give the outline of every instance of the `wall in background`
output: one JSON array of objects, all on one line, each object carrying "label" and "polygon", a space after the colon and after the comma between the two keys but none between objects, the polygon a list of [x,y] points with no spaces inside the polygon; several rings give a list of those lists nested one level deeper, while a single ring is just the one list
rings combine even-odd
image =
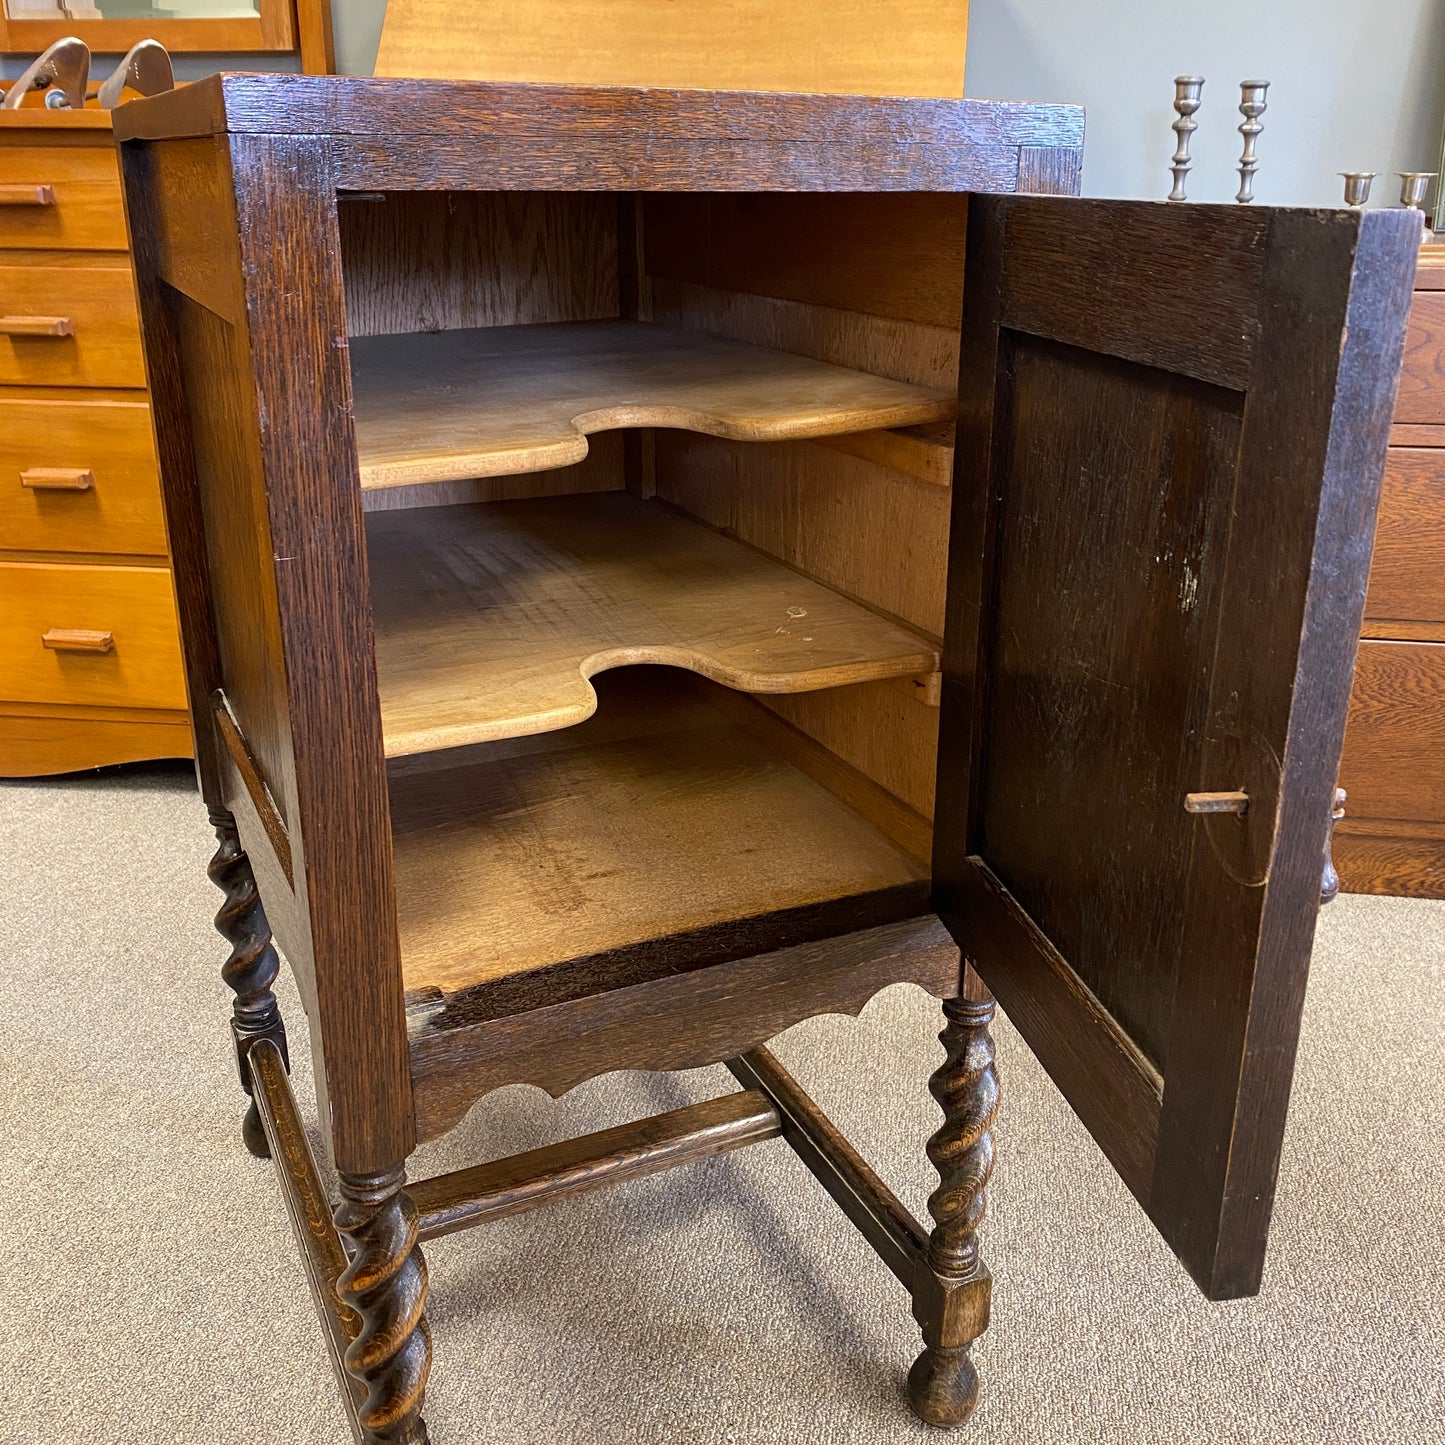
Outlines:
[{"label": "wall in background", "polygon": [[1193,200],[1228,201],[1237,188],[1239,81],[1271,80],[1255,190],[1257,201],[1278,204],[1340,204],[1342,170],[1378,170],[1373,199],[1388,205],[1399,200],[1395,171],[1438,169],[1445,107],[1445,5],[1438,0],[1257,0],[1086,0],[972,0],[965,92],[979,98],[1078,101],[1087,107],[1085,194],[1162,199],[1168,193],[1174,75],[1188,73],[1206,77],[1188,194]]},{"label": "wall in background", "polygon": [[[1437,169],[1445,120],[1445,0],[1092,0],[972,0],[966,93],[980,98],[1076,101],[1088,107],[1084,187],[1086,194],[1160,198],[1169,190],[1173,76],[1188,72],[1207,77],[1189,189],[1193,200],[1228,201],[1236,188],[1238,82],[1247,77],[1272,81],[1255,191],[1261,203],[1338,204],[1342,193],[1336,172],[1346,169],[1377,169],[1376,202],[1394,202],[1393,171]],[[343,73],[369,74],[373,68],[386,0],[333,0],[337,65]],[[219,68],[295,69],[292,57],[186,56],[176,62],[180,77],[191,80]],[[6,60],[3,74],[18,74],[24,62]]]}]

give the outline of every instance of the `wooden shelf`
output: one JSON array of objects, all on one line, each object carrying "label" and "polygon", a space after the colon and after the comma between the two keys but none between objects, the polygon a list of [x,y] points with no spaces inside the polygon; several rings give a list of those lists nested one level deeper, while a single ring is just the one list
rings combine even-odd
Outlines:
[{"label": "wooden shelf", "polygon": [[569,466],[587,455],[587,433],[626,427],[679,427],[737,440],[775,441],[825,436],[951,420],[957,408],[954,394],[882,378],[804,357],[688,331],[629,321],[592,321],[355,338],[350,346],[362,488],[368,489],[515,474]]},{"label": "wooden shelf", "polygon": [[392,757],[566,728],[591,716],[597,703],[590,677],[611,668],[654,662],[687,669],[741,691],[764,693],[800,692],[864,681],[933,673],[939,660],[933,644],[762,554],[687,519],[664,505],[616,492],[510,502],[382,511],[367,518],[377,662],[386,753]]},{"label": "wooden shelf", "polygon": [[[868,895],[879,921],[927,908],[927,869],[835,796],[715,709],[676,673],[650,668],[624,670],[599,681],[605,698],[597,716],[575,729],[392,764],[390,794],[403,970],[409,1000],[423,1005],[557,965],[583,960],[593,985],[602,971],[625,967],[615,955],[659,939],[723,926],[756,915]],[[546,984],[551,1002],[567,995],[565,979]]]}]

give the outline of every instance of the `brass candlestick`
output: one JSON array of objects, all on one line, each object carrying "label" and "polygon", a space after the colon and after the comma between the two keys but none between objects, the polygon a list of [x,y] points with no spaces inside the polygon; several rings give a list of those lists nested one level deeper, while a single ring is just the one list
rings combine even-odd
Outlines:
[{"label": "brass candlestick", "polygon": [[1239,203],[1251,203],[1253,199],[1253,179],[1259,163],[1256,152],[1256,142],[1263,128],[1260,118],[1267,109],[1266,97],[1270,81],[1247,81],[1240,82],[1241,94],[1239,109],[1244,119],[1238,129],[1245,142],[1239,165],[1240,187],[1235,199]]},{"label": "brass candlestick", "polygon": [[1173,106],[1179,118],[1170,127],[1175,131],[1177,139],[1176,149],[1171,162],[1173,186],[1167,200],[1181,202],[1186,200],[1185,186],[1187,175],[1192,163],[1189,152],[1191,136],[1198,127],[1193,117],[1200,107],[1204,77],[1180,76],[1175,78],[1175,95]]},{"label": "brass candlestick", "polygon": [[1338,174],[1345,180],[1344,199],[1348,207],[1357,209],[1363,207],[1369,199],[1372,181],[1378,173],[1368,172],[1347,172]]}]

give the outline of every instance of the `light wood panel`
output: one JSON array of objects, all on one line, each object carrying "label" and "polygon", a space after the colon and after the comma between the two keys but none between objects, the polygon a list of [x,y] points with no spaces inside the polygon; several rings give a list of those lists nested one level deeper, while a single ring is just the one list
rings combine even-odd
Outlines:
[{"label": "light wood panel", "polygon": [[1445,824],[1445,772],[1438,761],[1445,756],[1445,644],[1367,640],[1360,643],[1339,779],[1351,796],[1346,815],[1355,827],[1369,826],[1367,820],[1421,820]]},{"label": "light wood panel", "polygon": [[0,127],[0,192],[8,187],[43,186],[50,199],[44,204],[0,204],[0,247],[125,250],[127,239],[116,154],[109,135],[98,135],[90,145],[34,144],[34,133],[24,133],[29,143],[19,144]]},{"label": "light wood panel", "polygon": [[29,251],[0,251],[0,295],[6,317],[62,317],[70,323],[68,332],[58,335],[0,335],[0,383],[42,386],[144,387],[145,375],[134,286],[129,262],[109,263],[85,254],[41,253],[41,262]]},{"label": "light wood panel", "polygon": [[596,718],[567,731],[403,763],[392,768],[391,800],[403,966],[409,996],[436,990],[447,996],[471,985],[709,925],[918,881],[927,871],[838,799],[707,705],[690,688],[668,687],[666,675],[649,669],[620,672],[599,681],[604,703]]},{"label": "light wood panel", "polygon": [[745,441],[766,441],[950,420],[957,406],[953,395],[703,334],[636,322],[611,321],[463,330],[437,334],[359,338],[351,344],[361,485],[369,488],[512,474],[571,465],[587,454],[587,432],[634,426],[684,428]]},{"label": "light wood panel", "polygon": [[[941,633],[948,515],[947,491],[953,465],[952,428],[942,426],[862,432],[795,445],[751,448],[680,434],[659,433],[656,487],[670,501],[844,591],[936,636]],[[647,288],[654,318],[672,324],[684,324],[933,387],[957,389],[958,329],[845,309],[722,289],[663,277],[648,277]],[[768,707],[896,796],[902,805],[925,819],[932,817],[938,712],[919,703],[911,680],[764,699]],[[931,278],[946,287],[953,282],[940,266]]]},{"label": "light wood panel", "polygon": [[228,17],[196,18],[138,15],[116,18],[59,17],[54,19],[6,18],[0,5],[0,50],[25,54],[38,53],[62,38],[77,37],[97,55],[121,55],[141,40],[156,40],[169,51],[220,54],[236,52],[284,52],[295,47],[295,28],[292,0],[257,0],[255,15],[236,14]]},{"label": "light wood panel", "polygon": [[644,198],[645,267],[650,276],[957,329],[961,320],[967,196],[954,194],[841,194],[727,195],[687,194]]},{"label": "light wood panel", "polygon": [[[166,555],[166,541],[149,407],[141,393],[126,401],[97,397],[85,392],[0,391],[0,540],[6,548],[60,552]],[[84,488],[57,488],[36,473],[57,473],[66,469],[89,477]]]},{"label": "light wood panel", "polygon": [[1333,855],[1343,891],[1407,897],[1445,898],[1445,830],[1430,832],[1427,825],[1419,825],[1419,830],[1394,834],[1371,832],[1369,822],[1359,825],[1359,831],[1342,823],[1335,836]]},{"label": "light wood panel", "polygon": [[1388,636],[1390,623],[1445,623],[1445,449],[1392,447],[1387,455],[1365,613],[1367,630]]},{"label": "light wood panel", "polygon": [[932,485],[951,486],[955,427],[951,424],[937,423],[918,427],[853,433],[841,436],[815,439],[816,444],[869,460]]},{"label": "light wood panel", "polygon": [[505,0],[391,0],[386,12],[375,70],[377,76],[544,81],[583,84],[957,97],[963,94],[968,0],[894,0],[885,8],[870,0],[717,0],[713,3],[676,4],[669,0],[551,0],[546,4],[519,5]]},{"label": "light wood panel", "polygon": [[757,699],[760,705],[775,713],[887,790],[926,824],[933,816],[940,709],[930,703],[920,679],[910,678],[869,683],[815,693],[771,696]]},{"label": "light wood panel", "polygon": [[190,724],[185,714],[162,711],[114,720],[80,710],[73,713],[27,712],[23,706],[0,704],[0,775],[7,777],[42,776],[155,758],[190,758],[193,750]]},{"label": "light wood panel", "polygon": [[363,509],[370,512],[459,504],[481,503],[620,490],[624,488],[624,449],[629,433],[608,432],[591,435],[587,456],[573,466],[523,474],[369,489],[362,493]]},{"label": "light wood panel", "polygon": [[646,279],[651,319],[659,324],[688,327],[758,346],[766,346],[932,389],[957,391],[958,330],[852,311],[739,292],[661,277]]},{"label": "light wood panel", "polygon": [[617,197],[594,194],[416,192],[368,197],[342,197],[338,209],[349,332],[357,336],[597,319],[618,315]]},{"label": "light wood panel", "polygon": [[[901,801],[897,795],[810,734],[787,720],[773,704],[792,699],[764,699],[720,687],[700,678],[695,682],[710,705],[740,725],[782,757],[835,794],[886,835],[926,865],[931,855],[932,827],[930,819]],[[897,695],[914,689],[912,682],[877,682],[829,692],[830,697],[841,691],[871,695]],[[884,725],[876,733],[883,752],[897,744],[900,728]],[[831,709],[822,714],[828,722],[838,715]],[[936,721],[937,709],[927,709]],[[794,696],[817,698],[818,694]]]},{"label": "light wood panel", "polygon": [[1416,292],[1413,301],[1394,419],[1396,424],[1445,424],[1445,292]]},{"label": "light wood panel", "polygon": [[937,654],[932,644],[768,558],[689,521],[658,504],[620,493],[468,507],[450,507],[372,514],[367,523],[383,728],[389,757],[569,727],[591,715],[597,702],[590,676],[610,668],[653,662],[682,667],[748,692],[793,692],[934,671]]},{"label": "light wood panel", "polygon": [[804,573],[892,615],[934,638],[942,634],[949,493],[855,457],[798,442],[756,448],[684,433],[660,432],[656,436],[657,495],[710,524],[776,556]]},{"label": "light wood panel", "polygon": [[[0,697],[8,700],[124,707],[182,709],[186,707],[174,598],[169,570],[161,568],[80,566],[0,562]],[[57,650],[44,644],[41,638],[58,630],[109,633],[113,644],[104,652]]]}]

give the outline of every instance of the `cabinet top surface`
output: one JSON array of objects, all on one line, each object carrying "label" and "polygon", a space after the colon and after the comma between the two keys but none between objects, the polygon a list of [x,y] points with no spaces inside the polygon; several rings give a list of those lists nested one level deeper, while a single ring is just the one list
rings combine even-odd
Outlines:
[{"label": "cabinet top surface", "polygon": [[118,139],[150,139],[227,133],[363,137],[380,134],[475,134],[480,127],[512,135],[581,133],[603,126],[627,136],[641,131],[690,140],[771,143],[799,142],[836,147],[1005,145],[1076,148],[1083,144],[1083,108],[1075,105],[932,98],[899,98],[768,92],[683,90],[224,72],[166,94],[125,104],[113,114]]}]

